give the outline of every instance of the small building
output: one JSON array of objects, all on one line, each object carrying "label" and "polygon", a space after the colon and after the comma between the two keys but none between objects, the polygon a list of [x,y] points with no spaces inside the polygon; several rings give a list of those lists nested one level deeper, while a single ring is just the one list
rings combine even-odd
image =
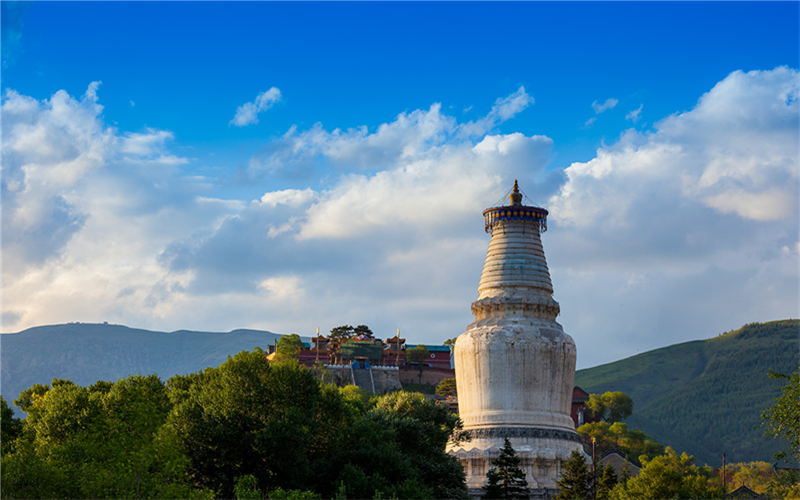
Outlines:
[{"label": "small building", "polygon": [[589,400],[589,394],[578,386],[575,386],[573,390],[571,409],[571,416],[575,424],[576,429],[587,422],[588,410],[586,404]]},{"label": "small building", "polygon": [[765,498],[764,496],[760,495],[752,490],[746,486],[742,485],[742,486],[732,492],[725,494],[725,498],[738,499],[757,500],[761,500]]},{"label": "small building", "polygon": [[605,453],[599,458],[598,470],[606,467],[606,465],[611,465],[614,469],[616,475],[619,481],[627,474],[628,477],[637,477],[641,470],[641,464],[627,456],[622,451],[614,449]]}]

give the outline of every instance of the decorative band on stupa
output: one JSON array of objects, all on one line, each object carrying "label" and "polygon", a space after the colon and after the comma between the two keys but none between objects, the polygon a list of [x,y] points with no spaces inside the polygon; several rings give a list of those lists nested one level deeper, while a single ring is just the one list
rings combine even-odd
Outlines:
[{"label": "decorative band on stupa", "polygon": [[495,207],[486,209],[483,213],[485,221],[485,231],[491,234],[494,228],[497,223],[510,221],[533,224],[538,226],[539,231],[542,233],[547,230],[547,223],[546,219],[549,213],[546,209],[538,207],[521,205],[522,195],[519,190],[516,179],[511,196],[511,205],[507,206]]}]

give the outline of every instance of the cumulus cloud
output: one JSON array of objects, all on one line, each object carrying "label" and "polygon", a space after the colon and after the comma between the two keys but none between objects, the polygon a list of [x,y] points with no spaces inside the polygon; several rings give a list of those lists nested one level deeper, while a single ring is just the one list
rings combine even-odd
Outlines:
[{"label": "cumulus cloud", "polygon": [[[656,123],[653,132],[626,131],[615,144],[600,148],[593,160],[571,164],[566,170],[567,181],[549,201],[554,237],[556,264],[564,267],[573,284],[585,283],[579,302],[593,300],[590,295],[618,291],[620,310],[612,316],[619,324],[639,324],[644,333],[628,333],[635,343],[668,325],[678,329],[687,319],[710,328],[733,327],[749,321],[795,316],[798,296],[797,257],[776,250],[798,240],[798,137],[800,109],[796,99],[800,88],[797,71],[783,67],[770,71],[734,72],[701,97],[693,110],[670,116]],[[651,291],[628,293],[629,276],[644,276]],[[652,301],[644,318],[634,304]],[[581,328],[605,328],[591,320]],[[684,319],[668,317],[668,309]],[[591,273],[576,272],[591,268]]]},{"label": "cumulus cloud", "polygon": [[[169,151],[173,135],[160,129],[121,133],[103,124],[95,86],[79,100],[60,93],[43,102],[10,93],[3,100],[3,255],[15,254],[13,239],[63,226],[66,233],[41,260],[24,260],[4,285],[3,317],[18,329],[39,322],[107,320],[160,329],[228,330],[239,326],[305,333],[342,324],[364,323],[387,335],[399,328],[410,341],[437,344],[460,333],[472,320],[470,312],[488,243],[480,212],[503,197],[516,178],[533,201],[550,209],[550,226],[543,239],[562,315],[559,320],[579,344],[579,365],[589,366],[662,345],[701,337],[752,322],[796,315],[798,273],[797,186],[798,74],[792,69],[731,74],[701,97],[692,110],[661,119],[650,132],[625,131],[615,143],[601,147],[594,158],[562,169],[547,169],[554,142],[544,135],[499,134],[495,127],[533,104],[524,88],[497,100],[487,115],[462,123],[437,105],[401,113],[391,122],[343,130],[317,124],[305,130],[293,127],[250,160],[249,175],[301,178],[324,167],[328,175],[322,183],[297,181],[291,189],[269,190],[253,201],[215,199],[205,181],[183,176],[180,158]],[[26,215],[41,202],[55,208],[13,220],[20,206]],[[56,122],[50,107],[65,101],[63,122]]]},{"label": "cumulus cloud", "polygon": [[151,129],[135,133],[121,133],[105,124],[98,96],[99,82],[92,82],[80,100],[61,90],[42,102],[7,89],[2,100],[2,238],[4,310],[4,329],[16,324],[30,325],[57,318],[63,321],[87,311],[95,317],[115,302],[106,302],[105,297],[118,297],[121,303],[139,298],[163,278],[156,263],[157,249],[181,234],[219,223],[219,214],[231,212],[232,206],[203,199],[199,194],[205,189],[200,179],[183,177],[177,167],[188,160],[169,153],[166,143],[174,137],[167,131]]},{"label": "cumulus cloud", "polygon": [[497,99],[487,115],[476,120],[462,123],[442,111],[440,103],[434,103],[428,109],[400,113],[392,122],[379,125],[373,134],[364,126],[345,130],[337,129],[327,131],[320,122],[306,131],[298,131],[297,127],[291,127],[281,138],[266,146],[262,153],[252,158],[247,170],[251,176],[275,174],[290,178],[308,178],[321,166],[332,166],[341,170],[359,169],[377,171],[391,168],[399,161],[409,161],[414,158],[433,154],[446,144],[464,144],[481,138],[534,103],[522,86],[508,96]]},{"label": "cumulus cloud", "polygon": [[600,114],[607,110],[612,109],[618,104],[618,100],[614,98],[609,98],[600,105],[596,100],[591,105],[596,114]]},{"label": "cumulus cloud", "polygon": [[281,92],[277,87],[272,87],[267,91],[259,93],[254,102],[248,102],[238,107],[235,115],[229,124],[241,127],[258,123],[258,114],[271,108],[273,105],[281,100]]}]

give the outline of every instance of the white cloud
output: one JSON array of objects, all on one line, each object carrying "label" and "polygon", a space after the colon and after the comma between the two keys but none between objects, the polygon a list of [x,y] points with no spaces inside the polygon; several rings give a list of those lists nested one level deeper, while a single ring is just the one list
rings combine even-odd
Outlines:
[{"label": "white cloud", "polygon": [[175,167],[188,161],[169,153],[165,143],[172,139],[172,133],[151,128],[139,133],[120,133],[103,122],[97,92],[99,82],[93,82],[79,101],[62,90],[41,102],[7,89],[2,102],[3,151],[2,210],[3,310],[14,314],[4,316],[4,329],[84,318],[102,319],[104,314],[114,310],[132,320],[143,314],[142,307],[153,294],[179,291],[189,275],[166,275],[157,261],[159,252],[173,239],[219,225],[221,215],[241,210],[241,206],[198,196],[205,188],[203,179],[183,177]]},{"label": "white cloud", "polygon": [[591,117],[583,124],[585,125],[581,128],[588,128],[592,126],[595,122],[597,118],[595,117]]},{"label": "white cloud", "polygon": [[596,100],[591,105],[596,114],[599,114],[607,110],[612,109],[618,104],[618,100],[614,98],[609,98],[600,105]]},{"label": "white cloud", "polygon": [[[796,71],[782,68],[770,71],[731,74],[702,97],[693,110],[662,119],[651,132],[625,131],[616,143],[599,148],[596,157],[563,170],[546,170],[554,142],[544,135],[498,134],[494,127],[533,104],[523,88],[496,101],[490,113],[463,124],[436,105],[403,113],[378,127],[327,130],[321,123],[303,131],[294,127],[251,160],[250,175],[300,176],[328,168],[324,181],[294,182],[295,189],[270,190],[254,201],[216,199],[203,178],[185,177],[170,157],[170,131],[119,132],[103,124],[95,89],[79,101],[62,93],[42,102],[8,92],[3,102],[3,212],[4,314],[6,331],[44,323],[106,320],[149,328],[220,330],[244,327],[303,333],[349,323],[368,323],[378,334],[392,335],[397,327],[413,342],[439,343],[460,333],[473,320],[470,312],[489,239],[483,231],[482,209],[502,198],[516,178],[531,199],[551,210],[549,229],[543,239],[566,331],[577,339],[580,366],[588,366],[661,345],[703,337],[747,322],[796,316],[798,272],[797,187],[798,76]],[[7,223],[20,207],[44,203],[53,208],[37,219]],[[23,259],[8,267],[25,235],[29,249],[50,248],[39,260]],[[40,246],[55,227],[65,232],[57,242]],[[66,103],[60,123],[49,108],[60,102]]]},{"label": "white cloud", "polygon": [[258,114],[271,108],[273,105],[281,100],[281,92],[277,87],[272,87],[267,91],[259,93],[254,102],[248,102],[238,107],[235,116],[229,123],[238,127],[242,127],[251,124],[258,123]]},{"label": "white cloud", "polygon": [[[653,132],[626,131],[615,145],[601,147],[591,161],[573,164],[565,170],[568,180],[549,202],[553,232],[549,248],[555,276],[574,276],[564,269],[590,270],[578,279],[567,278],[566,285],[574,287],[573,307],[583,307],[591,301],[606,303],[600,296],[608,290],[627,290],[632,281],[623,282],[624,276],[647,276],[646,289],[622,293],[608,307],[608,314],[594,313],[595,319],[569,317],[567,304],[562,303],[566,324],[587,331],[605,331],[622,342],[631,342],[643,349],[650,348],[664,330],[677,329],[712,332],[737,327],[746,322],[796,316],[798,295],[798,256],[776,251],[798,240],[798,138],[800,107],[795,98],[800,87],[797,70],[778,68],[772,71],[734,72],[701,97],[693,110],[667,117],[656,124]],[[693,338],[668,336],[662,345]],[[585,342],[600,342],[587,335]]]},{"label": "white cloud", "polygon": [[638,108],[629,112],[625,117],[626,120],[630,120],[636,123],[640,117],[643,108],[643,104],[641,104]]}]

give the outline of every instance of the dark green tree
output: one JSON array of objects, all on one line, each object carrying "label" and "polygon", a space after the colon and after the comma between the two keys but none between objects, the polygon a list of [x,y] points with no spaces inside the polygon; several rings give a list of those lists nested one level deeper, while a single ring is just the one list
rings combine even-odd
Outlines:
[{"label": "dark green tree", "polygon": [[418,366],[419,374],[419,382],[420,384],[425,362],[429,359],[430,355],[428,348],[424,345],[420,344],[413,348],[406,350],[405,358],[408,363],[415,364]]},{"label": "dark green tree", "polygon": [[21,435],[23,424],[19,418],[14,418],[14,413],[13,409],[9,407],[4,397],[0,394],[0,433],[2,433],[0,437],[0,454],[5,455],[11,450],[14,442]]},{"label": "dark green tree", "polygon": [[568,459],[562,463],[563,471],[560,479],[557,483],[560,491],[556,499],[563,500],[586,499],[590,497],[591,491],[591,475],[589,471],[583,455],[579,450],[573,450]]},{"label": "dark green tree", "polygon": [[776,400],[775,404],[762,412],[761,417],[764,421],[761,425],[767,427],[764,434],[775,438],[784,438],[789,444],[789,448],[778,452],[773,456],[777,460],[785,460],[790,459],[796,462],[800,462],[800,369],[789,375],[773,372],[769,373],[769,378],[787,380],[786,384],[781,388],[782,394]]},{"label": "dark green tree", "polygon": [[339,340],[343,341],[348,339],[353,336],[355,332],[355,328],[350,325],[343,325],[341,326],[335,327],[330,330],[330,335],[329,337],[333,340]]},{"label": "dark green tree", "polygon": [[493,462],[492,466],[487,473],[487,483],[483,489],[482,499],[486,500],[503,499],[529,499],[529,494],[528,485],[526,480],[524,471],[519,467],[521,460],[516,454],[507,437],[498,457]]},{"label": "dark green tree", "polygon": [[353,328],[353,334],[356,336],[361,335],[365,335],[365,336],[370,338],[374,338],[374,335],[371,329],[366,325],[359,325]]},{"label": "dark green tree", "polygon": [[597,479],[596,494],[596,499],[606,499],[610,498],[610,492],[615,487],[618,482],[615,469],[609,464],[608,464],[603,468],[601,473]]}]

